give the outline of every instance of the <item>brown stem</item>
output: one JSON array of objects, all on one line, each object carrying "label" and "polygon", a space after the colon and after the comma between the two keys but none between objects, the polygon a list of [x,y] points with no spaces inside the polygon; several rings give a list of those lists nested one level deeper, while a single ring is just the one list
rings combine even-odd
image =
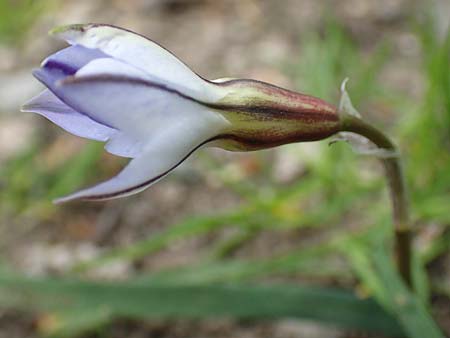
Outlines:
[{"label": "brown stem", "polygon": [[395,236],[395,249],[398,268],[401,275],[408,286],[412,287],[411,266],[411,257],[412,259],[411,249],[412,231],[410,226],[408,201],[403,172],[400,159],[397,148],[394,144],[384,133],[357,117],[348,115],[343,118],[342,131],[346,131],[356,133],[368,139],[376,145],[381,148],[391,151],[393,155],[381,159],[383,163],[385,170],[389,187],[393,210],[393,217]]}]

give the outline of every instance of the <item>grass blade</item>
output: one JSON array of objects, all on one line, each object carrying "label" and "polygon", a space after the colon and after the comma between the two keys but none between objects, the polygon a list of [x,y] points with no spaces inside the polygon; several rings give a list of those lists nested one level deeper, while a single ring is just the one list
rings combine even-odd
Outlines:
[{"label": "grass blade", "polygon": [[[402,331],[393,318],[371,300],[361,300],[348,291],[317,287],[286,285],[272,285],[268,286],[239,284],[227,285],[143,285],[132,282],[110,283],[102,283],[74,280],[52,279],[35,279],[5,274],[0,276],[0,300],[1,304],[26,309],[43,310],[63,313],[68,309],[82,313],[93,312],[93,314],[103,312],[115,317],[150,318],[198,318],[225,317],[255,319],[300,318],[314,320],[343,327],[381,332],[388,335],[399,335]],[[60,322],[59,329],[64,329]]]}]

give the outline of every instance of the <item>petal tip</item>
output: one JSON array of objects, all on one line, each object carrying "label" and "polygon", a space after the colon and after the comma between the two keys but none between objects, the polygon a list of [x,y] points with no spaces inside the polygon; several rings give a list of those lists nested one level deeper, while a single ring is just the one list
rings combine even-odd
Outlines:
[{"label": "petal tip", "polygon": [[60,197],[62,198],[57,198],[52,200],[52,203],[55,205],[59,205],[67,202],[70,200],[68,200],[64,197]]},{"label": "petal tip", "polygon": [[22,105],[19,109],[20,112],[25,113],[32,112],[31,107],[28,103],[26,103]]},{"label": "petal tip", "polygon": [[48,73],[42,68],[37,68],[32,70],[32,74],[35,78],[41,82],[48,78]]},{"label": "petal tip", "polygon": [[76,201],[83,200],[83,198],[81,195],[80,197],[78,193],[75,193],[68,195],[51,200],[54,205],[58,205],[70,202]]},{"label": "petal tip", "polygon": [[60,197],[52,200],[53,204],[57,205],[66,203],[71,202],[84,201],[95,202],[99,202],[115,198],[115,196],[110,196],[107,194],[103,195],[98,193],[98,195],[94,194],[95,188],[98,186],[93,186],[93,187],[77,191],[68,195]]},{"label": "petal tip", "polygon": [[58,26],[52,29],[48,32],[50,36],[55,36],[55,37],[66,41],[70,44],[72,44],[76,41],[78,37],[86,32],[92,25],[93,24],[70,24],[72,25],[68,25]]},{"label": "petal tip", "polygon": [[69,195],[58,198],[51,200],[54,205],[66,204],[65,203],[81,201],[96,202],[100,202],[111,199],[111,198],[104,197],[106,198],[91,196],[93,197],[87,196],[81,196],[76,193]]},{"label": "petal tip", "polygon": [[20,112],[28,113],[31,112],[35,112],[36,104],[36,99],[40,96],[36,96],[26,102],[20,106]]},{"label": "petal tip", "polygon": [[80,190],[82,191],[77,191],[73,193],[60,197],[53,199],[53,204],[57,205],[69,202],[82,200],[86,198],[86,195],[82,193],[84,191]]},{"label": "petal tip", "polygon": [[72,24],[68,25],[65,25],[57,26],[51,29],[48,33],[50,35],[54,35],[59,36],[57,35],[63,34],[70,31],[71,32],[84,32],[88,24]]}]

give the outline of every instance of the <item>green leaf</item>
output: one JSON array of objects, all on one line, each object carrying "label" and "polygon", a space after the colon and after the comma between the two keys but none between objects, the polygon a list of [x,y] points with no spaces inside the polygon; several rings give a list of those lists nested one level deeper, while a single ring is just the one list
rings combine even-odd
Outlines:
[{"label": "green leaf", "polygon": [[417,295],[422,302],[427,305],[429,304],[430,294],[430,288],[429,281],[425,265],[425,261],[422,256],[418,253],[414,251],[412,258],[412,278],[414,289]]},{"label": "green leaf", "polygon": [[399,320],[408,336],[414,338],[421,338],[425,337],[432,338],[444,338],[443,334],[432,318],[428,310],[418,296],[414,295],[405,285],[398,274],[392,262],[387,255],[385,250],[376,250],[373,256],[373,260],[375,268],[378,272],[384,289],[389,296],[391,308],[393,312]]},{"label": "green leaf", "polygon": [[[144,318],[204,318],[225,317],[251,319],[301,318],[349,328],[380,332],[389,335],[399,335],[403,332],[392,317],[385,312],[372,300],[362,300],[346,290],[316,287],[287,285],[247,285],[243,284],[223,285],[170,285],[152,284],[144,285],[132,282],[106,283],[45,278],[37,279],[4,274],[0,278],[0,300],[2,305],[28,310],[50,311],[56,314],[54,318],[62,318],[69,308],[71,313],[83,313],[83,318],[89,318],[89,313],[103,321],[107,318],[121,317]],[[64,332],[64,321],[59,321],[55,329]],[[86,322],[90,328],[92,321]],[[77,322],[83,324],[83,319]]]},{"label": "green leaf", "polygon": [[[357,245],[357,240],[354,240],[356,243],[351,250],[345,252],[349,253],[350,260],[359,276],[366,287],[372,292],[374,296],[386,310],[395,316],[409,337],[414,338],[443,338],[444,336],[439,328],[431,316],[428,309],[422,301],[419,295],[414,294],[404,283],[398,273],[384,245],[371,246],[367,244],[374,244],[374,242],[370,243],[364,243],[365,245]],[[362,269],[361,262],[365,263]],[[381,240],[381,237],[374,240]],[[355,260],[355,256],[360,258]]]}]

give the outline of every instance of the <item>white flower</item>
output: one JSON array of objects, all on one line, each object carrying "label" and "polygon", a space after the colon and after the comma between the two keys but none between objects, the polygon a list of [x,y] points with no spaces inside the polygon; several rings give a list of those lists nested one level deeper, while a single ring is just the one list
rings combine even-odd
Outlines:
[{"label": "white flower", "polygon": [[196,150],[203,146],[216,146],[229,150],[245,151],[266,148],[292,142],[320,140],[340,131],[340,123],[336,108],[317,98],[297,93],[258,81],[241,79],[208,81],[197,75],[171,53],[147,38],[124,29],[107,25],[88,24],[67,26],[53,30],[52,34],[67,41],[71,46],[48,57],[33,74],[48,88],[25,105],[21,110],[39,113],[71,133],[83,137],[106,142],[106,150],[115,155],[133,158],[124,170],[112,179],[57,200],[61,202],[78,199],[99,200],[125,196],[141,191],[168,174]]}]

